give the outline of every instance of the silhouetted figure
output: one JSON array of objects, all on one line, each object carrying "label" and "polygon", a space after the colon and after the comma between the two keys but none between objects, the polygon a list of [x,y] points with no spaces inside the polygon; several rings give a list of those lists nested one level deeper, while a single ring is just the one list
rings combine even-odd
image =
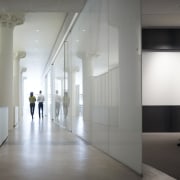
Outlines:
[{"label": "silhouetted figure", "polygon": [[56,120],[58,118],[61,107],[61,98],[59,94],[58,95],[58,90],[56,90],[55,101],[55,114]]},{"label": "silhouetted figure", "polygon": [[30,92],[29,103],[30,101],[30,111],[32,118],[33,119],[35,107],[36,98],[33,94],[33,92]]},{"label": "silhouetted figure", "polygon": [[70,99],[68,93],[69,92],[64,92],[63,103],[64,119],[65,118],[66,120],[68,113],[68,108],[70,103]]},{"label": "silhouetted figure", "polygon": [[37,100],[39,102],[38,105],[39,119],[41,118],[41,112],[42,114],[42,119],[43,117],[43,109],[44,95],[43,97],[42,92],[40,89],[39,94]]}]

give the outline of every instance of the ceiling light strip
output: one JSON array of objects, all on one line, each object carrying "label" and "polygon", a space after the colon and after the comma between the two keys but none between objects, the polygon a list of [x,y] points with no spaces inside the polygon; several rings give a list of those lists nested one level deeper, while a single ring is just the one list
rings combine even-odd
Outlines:
[{"label": "ceiling light strip", "polygon": [[[69,17],[66,19],[70,18],[71,18],[71,19],[68,25],[67,24],[67,29],[66,29],[64,34],[63,35],[62,39],[61,39],[59,44],[56,50],[55,51],[54,55],[50,56],[49,61],[46,65],[43,73],[42,76],[46,76],[46,75],[49,71],[51,65],[53,65],[58,54],[64,42],[73,26],[79,14],[80,13],[76,13],[72,14],[74,15],[70,14],[66,17]],[[58,38],[57,39],[61,36],[61,33],[60,33]]]}]

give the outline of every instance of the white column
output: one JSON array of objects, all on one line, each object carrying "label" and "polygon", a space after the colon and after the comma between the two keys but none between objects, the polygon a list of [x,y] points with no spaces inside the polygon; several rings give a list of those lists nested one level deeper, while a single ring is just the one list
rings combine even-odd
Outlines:
[{"label": "white column", "polygon": [[[14,124],[13,124],[15,127],[18,122],[20,117],[20,106],[19,108],[20,103],[20,99],[21,93],[20,88],[21,90],[20,83],[20,69],[19,71],[20,67],[20,63],[19,63],[22,58],[25,58],[26,54],[27,53],[23,51],[19,51],[16,55],[15,60],[14,58],[13,73],[13,95],[14,99],[13,97],[14,102],[13,105],[14,105],[14,109],[18,108],[18,114],[15,115],[16,112],[14,112]],[[19,119],[15,119],[16,115],[18,118]]]},{"label": "white column", "polygon": [[23,67],[22,68],[20,72],[20,78],[19,85],[20,83],[19,87],[20,85],[19,94],[20,94],[19,99],[19,101],[20,105],[19,103],[20,110],[19,114],[20,112],[20,119],[23,115],[24,101],[24,83],[25,77],[23,77],[23,72],[24,74],[27,70],[27,68]]},{"label": "white column", "polygon": [[9,128],[10,130],[13,126],[13,30],[16,24],[17,25],[22,24],[24,19],[21,15],[9,14],[0,14],[0,106],[8,107],[8,116]]}]

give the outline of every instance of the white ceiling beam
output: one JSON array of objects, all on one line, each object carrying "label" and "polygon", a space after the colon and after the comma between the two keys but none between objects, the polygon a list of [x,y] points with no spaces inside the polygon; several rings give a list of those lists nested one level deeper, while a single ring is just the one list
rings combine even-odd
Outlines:
[{"label": "white ceiling beam", "polygon": [[0,0],[0,12],[6,12],[4,11],[13,12],[80,12],[84,6],[86,1],[87,0]]}]

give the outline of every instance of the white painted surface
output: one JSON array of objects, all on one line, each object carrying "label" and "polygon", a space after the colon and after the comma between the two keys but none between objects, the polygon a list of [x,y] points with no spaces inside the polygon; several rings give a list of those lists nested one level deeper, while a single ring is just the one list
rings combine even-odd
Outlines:
[{"label": "white painted surface", "polygon": [[[118,87],[116,94],[112,93],[110,97],[112,101],[115,105],[114,108],[118,108],[118,114],[115,109],[115,114],[111,113],[111,117],[109,117],[109,122],[112,122],[112,117],[117,124],[110,125],[109,144],[109,150],[111,155],[119,160],[139,173],[143,172],[142,171],[142,145],[141,134],[142,130],[141,119],[141,61],[140,52],[141,54],[140,45],[141,40],[140,37],[141,28],[140,21],[140,1],[136,1],[130,0],[127,1],[123,0],[114,0],[110,2],[110,21],[110,25],[117,29],[118,33],[117,38],[119,42],[118,50],[117,54],[119,54],[119,72],[111,72],[112,77],[117,75],[115,74],[119,74],[119,78],[114,81],[111,88],[113,89]],[[110,31],[110,41],[113,50],[113,31]],[[109,61],[113,60],[114,56],[110,56]],[[118,97],[118,103],[114,100]],[[109,106],[112,108],[113,110],[113,106]]]},{"label": "white painted surface", "polygon": [[14,125],[13,123],[14,127],[18,125],[19,119],[19,108],[20,107],[16,106],[14,108]]},{"label": "white painted surface", "polygon": [[8,135],[8,108],[6,107],[0,107],[0,145],[5,141]]},{"label": "white painted surface", "polygon": [[[140,37],[141,28],[140,23],[140,4],[139,0],[89,0],[79,17],[72,31],[71,36],[68,40],[72,48],[69,55],[72,60],[72,66],[77,66],[79,58],[83,63],[83,90],[84,106],[83,121],[81,118],[81,133],[78,134],[92,144],[128,166],[140,174],[142,173],[142,144],[141,135],[142,131],[141,118],[141,64],[140,51],[138,48],[141,42]],[[73,132],[77,132],[77,123],[75,119],[73,122]]]},{"label": "white painted surface", "polygon": [[179,105],[180,103],[180,53],[178,52],[143,52],[142,59],[142,89],[143,105]]},{"label": "white painted surface", "polygon": [[8,111],[9,115],[8,114],[9,122],[9,129],[13,128],[13,31],[14,27],[12,26],[9,27],[8,25],[1,23],[0,26],[0,69],[0,85],[1,83],[0,92],[0,106],[3,107],[8,107]]}]

